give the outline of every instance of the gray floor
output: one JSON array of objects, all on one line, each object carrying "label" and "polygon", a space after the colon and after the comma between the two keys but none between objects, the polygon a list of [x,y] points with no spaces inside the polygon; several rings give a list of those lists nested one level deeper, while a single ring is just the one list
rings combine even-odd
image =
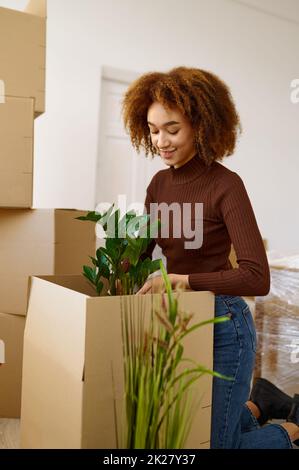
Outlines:
[{"label": "gray floor", "polygon": [[[20,420],[16,419],[0,419],[0,449],[20,449]],[[273,423],[279,424],[284,421],[274,420]],[[295,449],[299,449],[299,447],[294,446]]]},{"label": "gray floor", "polygon": [[20,449],[20,420],[16,419],[6,419],[0,418],[0,449]]}]

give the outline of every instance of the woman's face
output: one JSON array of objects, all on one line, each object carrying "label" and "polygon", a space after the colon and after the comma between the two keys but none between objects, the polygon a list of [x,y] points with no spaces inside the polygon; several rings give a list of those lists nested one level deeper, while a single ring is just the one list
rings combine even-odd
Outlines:
[{"label": "woman's face", "polygon": [[196,149],[194,141],[194,132],[189,121],[179,110],[174,108],[170,110],[165,109],[159,102],[155,102],[148,108],[147,119],[152,143],[166,165],[173,166],[177,169],[196,155]]}]

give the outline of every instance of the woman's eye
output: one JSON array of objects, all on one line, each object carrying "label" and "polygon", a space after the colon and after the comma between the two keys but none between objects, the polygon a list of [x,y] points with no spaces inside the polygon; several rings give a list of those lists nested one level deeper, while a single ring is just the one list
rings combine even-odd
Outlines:
[{"label": "woman's eye", "polygon": [[[171,131],[168,132],[172,135],[174,135],[178,133],[178,130],[177,130],[173,132],[169,132]],[[158,131],[151,131],[151,134],[158,134]]]}]

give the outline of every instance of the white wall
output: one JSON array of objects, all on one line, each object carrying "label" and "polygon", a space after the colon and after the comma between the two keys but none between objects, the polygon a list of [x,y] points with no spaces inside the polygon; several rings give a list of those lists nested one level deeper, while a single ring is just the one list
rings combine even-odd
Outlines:
[{"label": "white wall", "polygon": [[[141,72],[152,70],[165,70],[178,65],[194,66],[210,70],[220,75],[230,86],[242,119],[244,130],[237,152],[224,163],[239,173],[247,187],[262,234],[269,240],[270,248],[285,252],[299,251],[298,241],[299,221],[297,205],[298,195],[298,176],[299,104],[295,105],[290,102],[290,81],[299,76],[298,52],[299,36],[299,24],[289,22],[253,9],[232,0],[48,0],[47,103],[47,112],[36,121],[35,207],[69,207],[93,209],[94,171],[97,153],[100,71],[101,64]],[[22,9],[26,1],[0,0],[0,5]]]}]

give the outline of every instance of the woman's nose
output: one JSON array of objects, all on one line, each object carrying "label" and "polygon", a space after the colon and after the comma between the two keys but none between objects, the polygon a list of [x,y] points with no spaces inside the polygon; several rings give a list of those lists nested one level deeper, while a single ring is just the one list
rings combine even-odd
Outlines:
[{"label": "woman's nose", "polygon": [[157,141],[157,145],[159,149],[167,148],[169,145],[169,139],[164,135],[160,133]]}]

